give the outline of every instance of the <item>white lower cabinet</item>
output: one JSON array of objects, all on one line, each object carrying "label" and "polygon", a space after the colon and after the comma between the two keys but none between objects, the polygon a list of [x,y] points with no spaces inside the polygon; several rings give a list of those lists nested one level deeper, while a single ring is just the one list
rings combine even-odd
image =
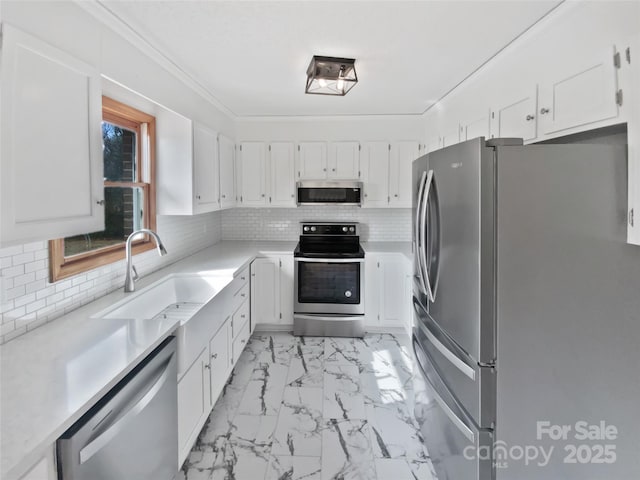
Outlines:
[{"label": "white lower cabinet", "polygon": [[293,324],[293,254],[288,255],[275,255],[267,257],[261,257],[254,260],[251,265],[251,317],[256,324]]},{"label": "white lower cabinet", "polygon": [[231,371],[247,343],[250,335],[250,312],[248,295],[249,275],[248,268],[235,277],[229,287],[231,292],[224,301],[225,320],[222,325],[211,337],[203,349],[178,382],[178,436],[179,468],[184,463],[221,392]]},{"label": "white lower cabinet", "polygon": [[210,379],[209,350],[205,347],[195,361],[178,382],[178,434],[179,456],[179,465],[182,465],[206,420],[210,410]]},{"label": "white lower cabinet", "polygon": [[403,255],[394,253],[367,253],[365,259],[365,321],[367,327],[406,327],[410,313],[407,301],[407,281],[410,263]]}]

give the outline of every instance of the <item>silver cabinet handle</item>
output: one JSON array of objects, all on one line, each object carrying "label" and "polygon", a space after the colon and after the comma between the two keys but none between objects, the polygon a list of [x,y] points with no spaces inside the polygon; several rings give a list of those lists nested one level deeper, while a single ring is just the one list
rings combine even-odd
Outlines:
[{"label": "silver cabinet handle", "polygon": [[244,276],[242,276],[241,279],[243,281],[247,278]]},{"label": "silver cabinet handle", "polygon": [[530,121],[534,120],[535,116],[530,114],[526,116],[526,121]]},{"label": "silver cabinet handle", "polygon": [[247,341],[244,339],[243,340],[242,339],[240,343],[243,344]]},{"label": "silver cabinet handle", "polygon": [[128,425],[139,414],[145,409],[158,393],[167,381],[170,371],[169,366],[172,356],[163,366],[163,372],[152,386],[138,402],[110,427],[86,446],[79,451],[81,465],[87,461],[104,447]]},{"label": "silver cabinet handle", "polygon": [[332,168],[332,171],[335,172],[336,170],[336,168]]},{"label": "silver cabinet handle", "polygon": [[210,365],[211,364],[205,364],[204,367],[205,369],[209,369],[211,368]]},{"label": "silver cabinet handle", "polygon": [[543,108],[540,110],[540,114],[544,114],[543,115],[548,113],[551,111],[547,108]]},{"label": "silver cabinet handle", "polygon": [[214,354],[213,355],[212,353],[211,358],[216,359],[217,359],[218,355],[217,353]]},{"label": "silver cabinet handle", "polygon": [[101,206],[104,206],[105,202],[104,200],[98,200],[96,203]]},{"label": "silver cabinet handle", "polygon": [[225,196],[223,193],[222,198],[226,198],[226,194]]},{"label": "silver cabinet handle", "polygon": [[394,197],[397,198],[398,198],[399,195],[398,194],[394,194]]},{"label": "silver cabinet handle", "polygon": [[241,297],[245,297],[247,295],[245,293],[241,293]]},{"label": "silver cabinet handle", "polygon": [[261,193],[261,197],[265,198],[263,197],[267,196],[263,193],[262,195]]},{"label": "silver cabinet handle", "polygon": [[241,318],[246,318],[246,316],[247,315],[243,314],[242,313]]}]

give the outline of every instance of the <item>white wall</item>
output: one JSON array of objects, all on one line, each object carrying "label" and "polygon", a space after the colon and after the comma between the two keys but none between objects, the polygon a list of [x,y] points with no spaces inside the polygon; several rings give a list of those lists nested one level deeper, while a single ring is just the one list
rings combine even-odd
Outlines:
[{"label": "white wall", "polygon": [[[422,143],[424,135],[422,116],[416,115],[394,116],[384,116],[321,117],[296,117],[239,119],[236,125],[237,131],[236,138],[238,142],[245,141],[291,141],[295,142],[306,141],[390,141],[416,140]],[[329,100],[341,100],[338,98]]]}]

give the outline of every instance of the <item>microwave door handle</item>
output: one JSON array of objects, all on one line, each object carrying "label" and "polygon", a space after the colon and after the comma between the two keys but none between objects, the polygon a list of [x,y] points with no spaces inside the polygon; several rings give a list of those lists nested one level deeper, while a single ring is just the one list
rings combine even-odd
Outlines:
[{"label": "microwave door handle", "polygon": [[[420,211],[420,228],[419,232],[421,237],[423,237],[428,226],[426,220],[427,207],[429,202],[429,196],[434,176],[433,170],[428,170],[425,189]],[[421,272],[425,287],[425,292],[428,298],[432,302],[435,300],[430,282],[429,273],[427,268],[426,245],[424,237],[421,242],[422,246],[418,252],[420,260]]]},{"label": "microwave door handle", "polygon": [[424,200],[424,192],[427,180],[427,172],[425,171],[422,175],[420,182],[420,185],[418,193],[415,215],[414,230],[414,249],[416,257],[418,272],[417,278],[418,278],[420,286],[423,292],[428,295],[423,276],[423,268],[421,262],[422,257],[421,252],[424,248],[422,244],[422,232],[421,217],[420,213],[422,208],[422,204]]}]

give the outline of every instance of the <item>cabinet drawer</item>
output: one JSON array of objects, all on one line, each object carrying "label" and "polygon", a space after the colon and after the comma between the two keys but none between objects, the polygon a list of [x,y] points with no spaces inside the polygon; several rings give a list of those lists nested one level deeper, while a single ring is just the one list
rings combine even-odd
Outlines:
[{"label": "cabinet drawer", "polygon": [[247,321],[241,328],[237,336],[233,341],[232,350],[232,357],[233,363],[237,362],[240,355],[244,349],[246,345],[250,335],[250,322]]},{"label": "cabinet drawer", "polygon": [[248,282],[234,291],[233,299],[232,300],[231,311],[235,311],[239,308],[241,304],[249,298],[250,286]]},{"label": "cabinet drawer", "polygon": [[245,323],[248,323],[250,312],[250,303],[245,300],[235,312],[232,317],[232,323],[231,321],[232,329],[232,338],[235,338],[240,332]]}]

